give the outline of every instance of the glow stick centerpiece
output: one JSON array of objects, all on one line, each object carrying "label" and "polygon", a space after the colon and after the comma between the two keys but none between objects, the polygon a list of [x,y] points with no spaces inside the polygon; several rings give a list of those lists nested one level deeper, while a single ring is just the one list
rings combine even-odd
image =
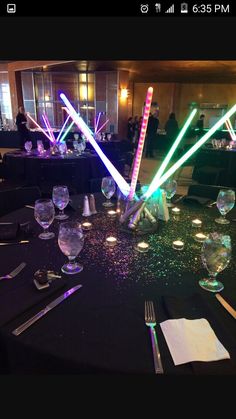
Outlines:
[{"label": "glow stick centerpiece", "polygon": [[[183,127],[175,142],[168,153],[160,168],[154,177],[147,191],[143,194],[139,200],[135,195],[135,178],[137,180],[138,173],[141,157],[137,155],[137,160],[136,169],[138,169],[132,176],[133,182],[133,189],[130,187],[123,177],[105,155],[94,139],[91,131],[80,116],[75,110],[63,93],[59,95],[65,104],[67,112],[85,136],[90,142],[102,160],[104,164],[114,179],[123,194],[128,197],[134,196],[137,201],[132,207],[128,208],[123,216],[123,222],[135,212],[139,213],[146,208],[144,208],[146,202],[153,194],[169,177],[173,175],[178,168],[180,168],[183,163],[209,139],[220,126],[236,112],[236,104],[200,139],[174,164],[163,175],[163,173],[169,162],[174,152],[187,129],[197,110],[193,110]],[[136,220],[132,217],[131,224],[134,225]]]}]

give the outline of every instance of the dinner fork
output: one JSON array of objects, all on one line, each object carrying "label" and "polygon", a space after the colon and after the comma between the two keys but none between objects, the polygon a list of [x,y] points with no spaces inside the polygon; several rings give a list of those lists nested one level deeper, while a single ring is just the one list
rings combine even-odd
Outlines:
[{"label": "dinner fork", "polygon": [[154,363],[155,371],[156,374],[162,374],[164,373],[161,359],[160,352],[157,340],[155,328],[156,324],[156,319],[153,302],[151,301],[145,301],[145,322],[148,327],[149,327],[151,336],[152,347]]},{"label": "dinner fork", "polygon": [[2,276],[1,275],[0,280],[5,279],[11,279],[17,275],[26,265],[26,263],[24,262],[22,263],[18,266],[18,267],[8,274],[4,276]]}]

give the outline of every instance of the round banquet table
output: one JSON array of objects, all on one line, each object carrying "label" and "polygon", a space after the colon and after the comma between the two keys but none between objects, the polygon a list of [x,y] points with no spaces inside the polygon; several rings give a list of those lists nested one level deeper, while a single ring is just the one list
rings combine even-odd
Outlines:
[{"label": "round banquet table", "polygon": [[39,156],[35,150],[28,154],[24,151],[16,151],[5,153],[3,157],[3,162],[6,168],[6,175],[8,179],[20,179],[25,181],[27,185],[35,185],[41,187],[44,182],[57,181],[64,176],[69,179],[78,193],[89,192],[89,180],[95,178],[100,178],[108,175],[107,170],[101,160],[93,150],[86,151],[80,156],[76,156],[73,152],[63,157],[59,155],[51,156],[46,152],[45,156]]},{"label": "round banquet table", "polygon": [[[82,373],[121,374],[146,374],[155,376],[149,331],[144,321],[144,300],[153,300],[157,318],[157,334],[165,376],[182,375],[221,375],[236,374],[236,322],[220,304],[213,294],[200,288],[198,281],[206,272],[202,266],[200,257],[201,245],[192,238],[197,229],[191,226],[192,219],[199,218],[203,221],[202,232],[207,233],[214,231],[230,234],[232,242],[232,256],[230,264],[219,276],[225,287],[220,294],[236,309],[235,253],[236,235],[236,224],[233,220],[228,226],[217,225],[214,220],[218,209],[184,204],[178,205],[181,210],[179,218],[171,215],[169,222],[159,221],[157,232],[141,238],[121,230],[117,219],[109,218],[102,204],[105,198],[98,194],[94,194],[98,213],[86,219],[92,222],[93,228],[85,233],[84,246],[78,258],[85,268],[81,273],[74,275],[61,274],[63,278],[54,280],[48,289],[39,291],[33,284],[33,273],[40,268],[54,269],[58,273],[66,258],[58,247],[57,240],[59,221],[55,219],[50,228],[55,234],[55,239],[44,241],[39,239],[38,234],[42,230],[33,217],[33,209],[23,208],[1,218],[0,222],[30,222],[31,229],[17,238],[27,237],[30,244],[0,246],[1,260],[1,275],[8,273],[23,261],[28,264],[12,281],[0,281],[0,372],[7,374],[78,374]],[[159,323],[169,318],[180,317],[194,319],[203,317],[207,319],[219,339],[230,354],[230,359],[208,362],[193,362],[175,366],[160,327]],[[83,287],[44,316],[19,336],[13,336],[12,331],[35,314],[60,295],[79,283]],[[83,195],[73,196],[73,208],[66,210],[71,219],[86,220],[82,217]],[[136,242],[144,239],[151,245],[148,253],[139,253],[134,248]],[[112,249],[104,244],[107,235],[115,235],[119,243]],[[177,251],[172,248],[172,241],[181,238],[185,244],[183,251]],[[236,212],[234,208],[226,217],[235,220]],[[161,379],[162,375],[156,375],[157,379]]]}]

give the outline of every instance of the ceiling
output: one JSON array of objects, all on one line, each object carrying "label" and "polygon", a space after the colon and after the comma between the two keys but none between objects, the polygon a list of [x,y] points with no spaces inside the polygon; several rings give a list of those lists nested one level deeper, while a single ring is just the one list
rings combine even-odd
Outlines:
[{"label": "ceiling", "polygon": [[135,82],[176,82],[223,83],[236,83],[236,61],[163,61],[147,61],[133,60],[131,61],[76,61],[58,66],[51,66],[49,67],[55,71],[89,71],[128,70],[130,73],[130,78]]},{"label": "ceiling", "polygon": [[139,60],[126,61],[122,60],[104,61],[99,60],[95,61],[82,60],[80,61],[72,61],[54,65],[51,63],[43,67],[38,67],[38,70],[49,71],[101,71],[126,70],[130,72],[130,79],[135,82],[160,82],[215,83],[236,83],[236,61],[224,61],[220,60],[216,61],[192,61],[181,60],[183,61],[157,60],[154,61],[148,60],[143,61]]}]

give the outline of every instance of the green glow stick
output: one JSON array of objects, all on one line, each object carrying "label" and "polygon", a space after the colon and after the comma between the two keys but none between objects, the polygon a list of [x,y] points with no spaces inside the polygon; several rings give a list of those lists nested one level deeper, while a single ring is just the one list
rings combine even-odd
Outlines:
[{"label": "green glow stick", "polygon": [[148,189],[144,195],[139,199],[143,200],[147,200],[156,190],[158,188],[171,176],[175,173],[175,172],[188,158],[192,156],[194,152],[198,150],[215,132],[221,125],[236,112],[236,103],[210,130],[205,134],[204,134],[202,138],[198,140],[196,144],[191,147],[161,178],[160,179],[158,171],[154,177]]},{"label": "green glow stick", "polygon": [[64,133],[61,137],[60,139],[60,143],[63,142],[63,141],[67,134],[70,130],[74,124],[74,121],[72,121],[70,125],[69,125]]},{"label": "green glow stick", "polygon": [[179,144],[183,137],[186,131],[195,115],[197,111],[196,107],[191,113],[178,135],[172,146],[167,154],[158,171],[155,176],[156,180],[161,177],[165,170]]}]

